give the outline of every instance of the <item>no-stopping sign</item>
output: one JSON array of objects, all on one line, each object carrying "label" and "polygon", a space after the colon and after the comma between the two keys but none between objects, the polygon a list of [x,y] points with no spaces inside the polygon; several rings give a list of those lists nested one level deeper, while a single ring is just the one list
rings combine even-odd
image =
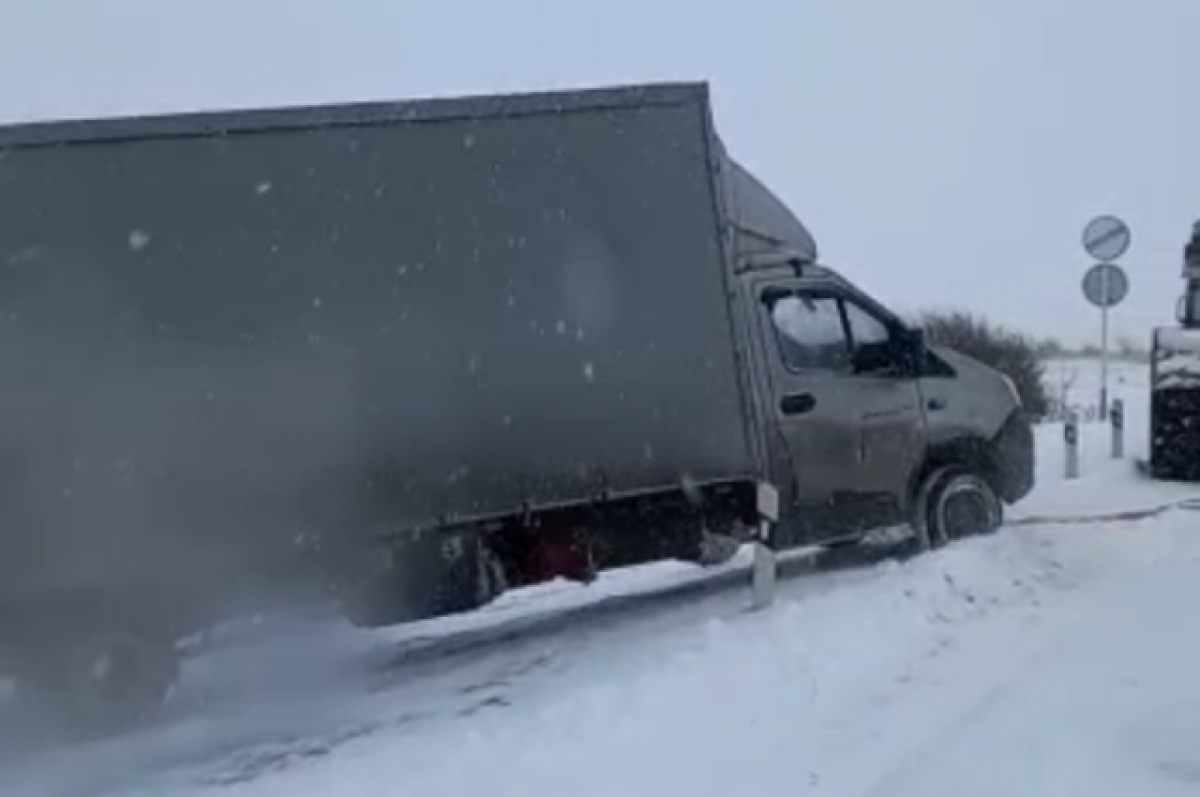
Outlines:
[{"label": "no-stopping sign", "polygon": [[1107,215],[1097,217],[1087,224],[1084,230],[1082,241],[1085,249],[1094,259],[1101,261],[1110,261],[1118,259],[1128,251],[1132,238],[1130,229],[1126,223],[1115,216]]}]

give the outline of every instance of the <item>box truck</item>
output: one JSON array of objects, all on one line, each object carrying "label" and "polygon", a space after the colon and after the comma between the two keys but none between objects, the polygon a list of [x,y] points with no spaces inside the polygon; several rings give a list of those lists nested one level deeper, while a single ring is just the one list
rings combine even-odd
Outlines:
[{"label": "box truck", "polygon": [[512,588],[663,559],[707,562],[766,527],[773,548],[854,542],[875,527],[908,522],[923,548],[998,528],[1004,504],[1023,497],[1033,484],[1033,437],[1011,382],[965,356],[926,345],[922,333],[819,260],[814,238],[785,204],[730,156],[718,136],[705,84],[668,84],[486,97],[49,123],[0,129],[0,666],[16,681],[18,694],[53,706],[78,727],[112,730],[149,715],[166,700],[181,672],[177,642],[232,606],[321,593],[362,626],[375,627],[472,610]]}]

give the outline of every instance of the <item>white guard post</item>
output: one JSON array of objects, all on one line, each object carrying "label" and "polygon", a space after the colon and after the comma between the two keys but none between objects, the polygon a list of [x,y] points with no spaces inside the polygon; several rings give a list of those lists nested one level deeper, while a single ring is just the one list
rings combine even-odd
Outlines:
[{"label": "white guard post", "polygon": [[771,484],[760,482],[757,487],[756,503],[759,520],[757,533],[753,545],[752,586],[752,609],[762,609],[774,603],[777,590],[778,575],[775,536],[775,529],[780,515],[780,502],[778,490]]},{"label": "white guard post", "polygon": [[1079,479],[1080,473],[1079,417],[1077,412],[1072,411],[1068,415],[1064,425],[1064,453],[1065,479]]},{"label": "white guard post", "polygon": [[1124,403],[1122,399],[1116,398],[1112,402],[1109,418],[1111,430],[1111,455],[1113,459],[1122,459],[1124,455],[1124,432],[1125,420]]}]

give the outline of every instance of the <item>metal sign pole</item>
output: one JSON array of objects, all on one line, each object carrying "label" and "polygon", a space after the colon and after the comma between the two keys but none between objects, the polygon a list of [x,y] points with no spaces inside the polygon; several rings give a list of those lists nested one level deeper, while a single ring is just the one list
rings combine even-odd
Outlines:
[{"label": "metal sign pole", "polygon": [[1124,403],[1122,399],[1118,398],[1113,400],[1110,414],[1111,430],[1111,458],[1116,459],[1124,458]]},{"label": "metal sign pole", "polygon": [[1088,254],[1100,261],[1085,273],[1082,288],[1086,300],[1100,310],[1101,331],[1101,372],[1098,415],[1101,421],[1108,421],[1109,411],[1110,320],[1109,315],[1111,308],[1123,302],[1129,292],[1129,280],[1123,269],[1112,262],[1125,254],[1130,245],[1132,237],[1129,227],[1121,220],[1113,216],[1101,216],[1094,219],[1084,228],[1083,245]]},{"label": "metal sign pole", "polygon": [[[1101,308],[1101,371],[1099,405],[1099,419],[1102,423],[1108,419],[1108,389],[1109,367],[1109,304],[1105,303]],[[1105,297],[1111,297],[1109,280],[1110,270],[1104,269],[1102,280],[1102,291]]]}]

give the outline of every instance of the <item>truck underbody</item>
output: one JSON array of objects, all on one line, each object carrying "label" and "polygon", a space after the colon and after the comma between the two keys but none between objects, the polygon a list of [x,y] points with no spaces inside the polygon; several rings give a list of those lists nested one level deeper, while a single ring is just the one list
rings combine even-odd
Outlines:
[{"label": "truck underbody", "polygon": [[[673,558],[707,565],[705,543],[710,529],[722,538],[745,542],[763,523],[760,485],[752,480],[731,480],[623,495],[597,496],[594,500],[459,521],[452,525],[413,532],[333,556],[301,552],[320,571],[327,595],[359,627],[374,628],[474,611],[508,590],[559,579],[587,582],[604,570]],[[142,584],[123,595],[114,590],[57,594],[52,602],[41,595],[0,604],[0,671],[16,680],[18,701],[50,722],[50,732],[84,738],[132,727],[154,716],[169,699],[181,672],[180,640],[218,620],[204,594],[188,605],[186,595],[165,586],[155,593]]]},{"label": "truck underbody", "polygon": [[458,521],[442,528],[406,532],[401,538],[381,539],[378,548],[360,549],[361,556],[373,558],[373,566],[363,563],[339,568],[345,576],[329,579],[334,595],[354,623],[366,627],[379,627],[477,609],[506,591],[559,579],[590,582],[602,571],[671,559],[707,565],[706,535],[745,540],[758,529],[761,517],[757,481],[747,479],[681,485],[677,488],[597,497],[591,500]]}]

